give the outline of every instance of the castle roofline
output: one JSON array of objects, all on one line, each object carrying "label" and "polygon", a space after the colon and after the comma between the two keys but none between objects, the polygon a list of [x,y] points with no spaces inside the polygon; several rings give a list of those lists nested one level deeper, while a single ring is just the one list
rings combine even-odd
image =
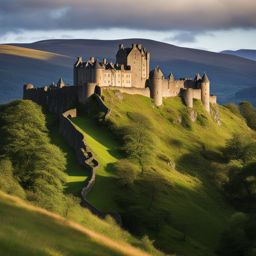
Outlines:
[{"label": "castle roofline", "polygon": [[162,79],[164,77],[163,73],[159,67],[157,67],[159,66],[155,67],[155,69],[150,72],[150,78],[153,79]]},{"label": "castle roofline", "polygon": [[206,73],[205,72],[202,78],[202,82],[205,83],[206,83],[210,82],[208,77]]}]

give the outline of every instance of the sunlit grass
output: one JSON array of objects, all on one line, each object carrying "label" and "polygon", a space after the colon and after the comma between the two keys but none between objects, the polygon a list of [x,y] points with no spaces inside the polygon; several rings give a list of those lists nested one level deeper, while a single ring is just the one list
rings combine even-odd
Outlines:
[{"label": "sunlit grass", "polygon": [[44,51],[32,49],[21,47],[9,45],[0,45],[0,54],[12,55],[16,56],[29,58],[41,60],[49,60],[55,57],[64,56],[58,54]]}]

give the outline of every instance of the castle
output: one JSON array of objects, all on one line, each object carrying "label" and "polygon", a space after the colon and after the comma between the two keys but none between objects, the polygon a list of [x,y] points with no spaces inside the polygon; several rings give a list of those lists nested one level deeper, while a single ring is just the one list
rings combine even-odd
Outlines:
[{"label": "castle", "polygon": [[162,106],[163,98],[170,97],[181,96],[188,107],[193,108],[193,99],[201,100],[206,111],[210,113],[210,103],[215,104],[217,99],[216,96],[210,96],[210,81],[205,73],[202,77],[197,73],[194,79],[182,79],[176,80],[172,73],[165,78],[159,66],[150,71],[150,53],[140,44],[134,44],[129,48],[125,48],[123,44],[120,44],[116,56],[116,63],[108,62],[105,57],[101,62],[93,57],[83,63],[82,57],[78,57],[74,65],[74,86],[66,86],[61,78],[57,85],[47,86],[40,88],[35,88],[30,84],[25,84],[23,94],[24,99],[31,99],[40,104],[46,106],[53,112],[63,112],[77,103],[85,103],[90,96],[95,93],[101,95],[103,90],[110,89],[120,90],[122,92],[130,94],[137,94],[152,98],[155,106]]}]

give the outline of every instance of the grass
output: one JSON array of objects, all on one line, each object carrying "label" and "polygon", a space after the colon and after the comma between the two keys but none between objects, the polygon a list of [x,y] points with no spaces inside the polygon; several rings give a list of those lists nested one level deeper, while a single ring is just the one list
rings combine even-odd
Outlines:
[{"label": "grass", "polygon": [[[66,157],[67,162],[66,169],[64,170],[67,175],[66,178],[67,183],[65,187],[66,194],[67,193],[71,193],[75,195],[79,195],[84,183],[88,176],[88,174],[85,169],[79,164],[74,151],[65,141],[61,135],[58,130],[58,125],[54,122],[51,120],[50,122],[52,123],[49,128],[50,133],[51,143],[52,143],[58,146],[62,150]],[[48,114],[48,119],[52,119],[53,117],[49,115]]]},{"label": "grass", "polygon": [[118,151],[118,146],[117,142],[113,139],[109,133],[104,127],[100,127],[96,125],[94,121],[84,116],[82,117],[78,117],[72,120],[77,127],[81,129],[85,136],[85,140],[88,145],[91,149],[97,160],[99,161],[100,165],[99,169],[97,169],[97,173],[96,184],[92,189],[88,195],[88,200],[95,206],[99,209],[112,212],[118,209],[115,203],[116,185],[115,187],[116,180],[115,175],[113,171],[112,164],[116,162],[120,158],[120,154]]},{"label": "grass", "polygon": [[13,56],[23,57],[41,60],[49,60],[56,57],[60,56],[64,56],[58,54],[44,51],[38,50],[15,46],[9,45],[0,45],[0,54],[15,55]]},{"label": "grass", "polygon": [[[181,117],[187,114],[187,109],[179,97],[164,100],[164,105],[157,109],[147,97],[124,94],[120,98],[120,92],[104,91],[105,102],[111,108],[110,120],[116,127],[121,128],[133,122],[129,117],[129,113],[138,112],[147,117],[152,125],[148,128],[154,138],[155,157],[151,165],[157,172],[159,176],[164,177],[171,185],[170,190],[156,199],[152,211],[152,221],[159,218],[158,213],[163,208],[171,217],[171,224],[163,226],[160,232],[148,230],[150,237],[155,240],[158,247],[168,252],[171,250],[183,255],[213,255],[221,233],[227,226],[229,217],[234,213],[234,209],[226,202],[221,193],[212,180],[212,174],[217,171],[213,164],[222,162],[221,150],[225,145],[226,140],[236,132],[246,133],[252,136],[252,132],[241,118],[233,114],[227,109],[221,106],[217,106],[221,121],[220,127],[211,115],[205,112],[200,102],[195,100],[195,109],[201,116],[201,122],[190,123],[191,127],[180,123]],[[101,209],[116,209],[122,212],[115,203],[116,195],[121,194],[128,199],[131,195],[115,186],[115,179],[110,165],[121,157],[115,152],[118,146],[110,132],[96,125],[90,120],[84,117],[79,117],[73,122],[84,131],[87,143],[92,149],[100,163],[101,167],[98,171],[95,185],[88,198]],[[143,208],[146,214],[150,191],[144,190],[142,179],[134,194],[138,205]],[[175,168],[171,168],[159,155],[163,155],[175,163]],[[210,159],[206,159],[202,154],[203,149],[208,151]]]},{"label": "grass", "polygon": [[60,216],[29,204],[16,197],[10,196],[0,191],[0,252],[6,255],[50,255],[54,256],[75,255],[128,255],[146,256],[150,255],[123,242],[118,242],[78,224],[68,220]]}]

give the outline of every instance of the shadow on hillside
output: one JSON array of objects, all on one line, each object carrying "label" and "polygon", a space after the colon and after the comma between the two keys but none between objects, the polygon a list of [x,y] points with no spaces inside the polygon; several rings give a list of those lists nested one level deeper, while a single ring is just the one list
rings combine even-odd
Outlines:
[{"label": "shadow on hillside", "polygon": [[208,174],[210,174],[216,171],[215,167],[213,167],[212,163],[218,163],[222,164],[225,163],[225,159],[222,154],[220,148],[218,151],[214,151],[206,149],[204,145],[202,145],[196,149],[194,149],[192,153],[183,154],[176,163],[176,169],[181,172],[183,173],[187,173],[193,176],[203,175]]}]

